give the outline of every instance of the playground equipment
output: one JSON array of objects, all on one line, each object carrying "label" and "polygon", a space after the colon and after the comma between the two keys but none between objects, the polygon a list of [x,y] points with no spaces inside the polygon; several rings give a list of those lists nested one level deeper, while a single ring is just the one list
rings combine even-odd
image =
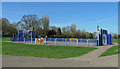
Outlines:
[{"label": "playground equipment", "polygon": [[101,28],[100,29],[98,25],[97,27],[97,31],[99,31],[98,36],[98,43],[97,41],[98,45],[98,46],[105,45],[111,45],[112,43],[112,41],[111,34],[108,34],[108,31]]},{"label": "playground equipment", "polygon": [[97,27],[97,31],[99,31],[98,35],[98,39],[85,39],[71,38],[47,38],[46,42],[47,40],[47,44],[61,45],[75,46],[97,46],[110,45],[112,44],[112,41],[111,34],[108,34],[108,31],[104,29],[99,28],[99,26]]},{"label": "playground equipment", "polygon": [[77,38],[70,38],[71,43],[72,42],[76,42],[77,40]]},{"label": "playground equipment", "polygon": [[[13,41],[32,41],[30,42],[35,41],[35,38],[39,38],[39,36],[38,34],[37,36],[35,31],[28,31],[27,33],[22,30],[19,30],[17,35],[16,33],[13,34],[13,38],[12,36],[10,40]],[[24,36],[28,36],[29,37],[24,37]]]},{"label": "playground equipment", "polygon": [[35,44],[40,44],[44,45],[44,38],[35,38]]},{"label": "playground equipment", "polygon": [[[37,36],[35,31],[29,31],[26,33],[22,30],[20,30],[19,29],[18,34],[13,34],[13,37],[10,38],[11,41],[15,41],[19,42],[17,41],[22,42],[31,42],[31,43],[35,42],[35,44],[44,44],[45,42],[44,38],[39,38],[39,36],[38,34]],[[27,36],[29,37],[24,37]]]},{"label": "playground equipment", "polygon": [[[98,39],[85,39],[79,38],[81,39],[77,38],[48,38],[47,36],[44,38],[40,38],[40,36],[35,34],[37,33],[34,31],[29,31],[25,34],[26,33],[22,30],[20,30],[19,29],[18,34],[13,34],[13,38],[12,36],[10,40],[12,41],[14,41],[21,42],[19,41],[23,42],[21,41],[29,43],[27,42],[29,42],[37,44],[49,44],[53,45],[51,44],[56,45],[61,45],[76,46],[96,46],[111,45],[112,43],[111,34],[108,34],[108,31],[104,29],[100,28],[99,27],[98,25],[97,27],[98,35]],[[27,34],[28,37],[26,37]]]}]

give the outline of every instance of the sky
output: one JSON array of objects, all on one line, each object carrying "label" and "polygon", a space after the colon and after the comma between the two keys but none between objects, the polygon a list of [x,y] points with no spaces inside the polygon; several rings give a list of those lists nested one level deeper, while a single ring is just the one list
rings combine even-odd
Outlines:
[{"label": "sky", "polygon": [[116,2],[3,2],[2,5],[2,16],[3,18],[7,18],[10,22],[10,23],[17,22],[21,20],[22,16],[30,14],[35,14],[39,17],[37,18],[41,18],[42,16],[47,14],[49,16],[50,26],[56,26],[61,28],[66,26],[70,26],[72,24],[76,24],[77,29],[83,30],[84,29],[88,32],[96,32],[97,26],[98,25],[102,28],[108,30],[110,32],[114,33],[118,33],[118,3]]},{"label": "sky", "polygon": [[119,2],[119,0],[2,0],[2,2]]}]

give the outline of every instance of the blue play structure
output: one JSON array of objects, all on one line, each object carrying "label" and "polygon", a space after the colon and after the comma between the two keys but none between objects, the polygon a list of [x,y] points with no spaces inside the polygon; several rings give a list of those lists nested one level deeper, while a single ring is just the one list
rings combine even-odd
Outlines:
[{"label": "blue play structure", "polygon": [[25,41],[23,40],[28,41],[32,41],[30,40],[35,41],[35,38],[39,38],[39,36],[38,34],[37,36],[35,31],[30,31],[27,33],[28,37],[23,37],[26,35],[23,30],[19,30],[18,33],[19,34],[13,34],[13,37],[10,38],[11,41]]},{"label": "blue play structure", "polygon": [[112,43],[112,39],[111,34],[108,34],[108,31],[100,28],[98,26],[97,30],[99,31],[98,38],[98,45],[97,43],[98,46],[107,45],[111,45]]},{"label": "blue play structure", "polygon": [[[51,44],[62,45],[70,45],[68,46],[72,45],[71,46],[77,45],[75,46],[91,46],[89,45],[93,46],[97,46],[110,45],[112,44],[112,38],[111,34],[109,34],[107,30],[99,28],[98,26],[97,29],[98,33],[99,31],[98,35],[98,39],[84,39],[80,38],[79,40],[79,38],[71,40],[73,41],[71,42],[70,38],[44,38],[47,44]],[[40,38],[38,34],[37,36],[35,31],[24,32],[23,30],[19,30],[18,33],[19,34],[13,34],[13,38],[12,36],[10,40],[12,41],[19,42],[23,42],[21,41],[26,42],[34,42],[35,40],[35,38]]]}]

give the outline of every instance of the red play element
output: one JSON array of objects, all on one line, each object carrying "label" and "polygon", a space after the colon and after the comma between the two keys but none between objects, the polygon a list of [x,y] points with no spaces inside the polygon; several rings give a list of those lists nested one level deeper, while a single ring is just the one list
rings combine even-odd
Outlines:
[{"label": "red play element", "polygon": [[43,38],[41,38],[41,41],[43,41]]}]

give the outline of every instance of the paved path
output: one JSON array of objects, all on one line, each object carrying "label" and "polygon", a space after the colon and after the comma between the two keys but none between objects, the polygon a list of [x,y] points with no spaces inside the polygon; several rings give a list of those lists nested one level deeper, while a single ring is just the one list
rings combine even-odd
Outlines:
[{"label": "paved path", "polygon": [[109,56],[105,57],[101,57],[98,59],[93,60],[95,61],[89,61],[91,62],[84,61],[70,60],[55,59],[42,58],[36,57],[31,57],[17,56],[11,56],[3,55],[2,62],[2,66],[5,67],[117,67],[118,65],[118,55]]},{"label": "paved path", "polygon": [[84,61],[88,61],[88,62],[97,58],[99,57],[97,56],[99,56],[106,51],[106,50],[115,45],[119,45],[116,43],[115,44],[108,46],[100,46],[96,47],[99,48],[91,52],[89,52],[89,53],[79,57],[69,58],[65,58],[66,61],[66,59],[69,60],[73,60]]}]

